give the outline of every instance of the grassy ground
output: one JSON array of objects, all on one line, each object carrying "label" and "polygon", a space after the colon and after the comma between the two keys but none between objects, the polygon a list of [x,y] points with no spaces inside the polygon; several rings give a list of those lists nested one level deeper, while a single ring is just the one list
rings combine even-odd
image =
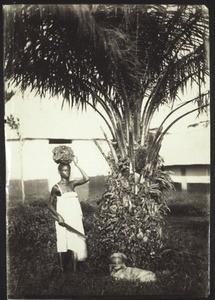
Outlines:
[{"label": "grassy ground", "polygon": [[[156,283],[141,284],[125,282],[121,281],[117,282],[110,277],[107,269],[99,269],[94,266],[91,258],[93,249],[89,249],[89,259],[82,268],[76,275],[69,273],[65,275],[61,273],[58,262],[58,255],[53,250],[55,246],[55,235],[53,223],[48,217],[45,206],[41,208],[41,203],[34,203],[29,207],[14,205],[10,208],[8,213],[9,219],[9,236],[8,243],[9,247],[8,272],[8,293],[14,297],[41,296],[51,296],[55,297],[70,296],[84,296],[145,295],[153,295],[206,296],[208,293],[208,227],[209,229],[208,216],[209,209],[205,196],[200,195],[176,194],[174,198],[170,199],[169,203],[172,213],[166,217],[166,222],[164,230],[166,248],[162,255],[151,262],[151,270],[155,272],[158,279]],[[85,217],[87,220],[95,210],[93,207],[84,205]]]}]

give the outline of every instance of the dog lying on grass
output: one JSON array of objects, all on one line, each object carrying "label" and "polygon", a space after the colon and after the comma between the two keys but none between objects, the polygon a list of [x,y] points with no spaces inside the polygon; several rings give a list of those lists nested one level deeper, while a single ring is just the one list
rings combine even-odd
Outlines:
[{"label": "dog lying on grass", "polygon": [[117,280],[140,281],[138,282],[155,282],[156,280],[156,275],[152,272],[147,270],[139,269],[140,268],[127,267],[124,262],[127,258],[124,254],[120,253],[114,253],[111,257],[110,272],[111,276]]}]

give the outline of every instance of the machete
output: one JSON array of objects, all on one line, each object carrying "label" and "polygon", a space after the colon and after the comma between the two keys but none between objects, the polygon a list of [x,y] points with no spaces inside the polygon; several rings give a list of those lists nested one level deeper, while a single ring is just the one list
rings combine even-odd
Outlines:
[{"label": "machete", "polygon": [[[77,234],[86,239],[86,236],[82,233],[77,230],[66,223],[64,222],[62,223],[57,223],[60,225],[63,227],[64,227],[68,230],[72,232]],[[57,222],[56,217],[52,212],[51,212],[52,215]]]},{"label": "machete", "polygon": [[82,233],[77,230],[66,223],[65,222],[63,223],[58,224],[64,227],[68,230],[77,234],[86,239],[86,236]]}]

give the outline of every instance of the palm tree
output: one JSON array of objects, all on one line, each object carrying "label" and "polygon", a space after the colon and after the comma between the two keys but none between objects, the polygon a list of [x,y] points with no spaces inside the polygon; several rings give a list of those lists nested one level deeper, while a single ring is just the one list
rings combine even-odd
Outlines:
[{"label": "palm tree", "polygon": [[[11,78],[21,85],[22,90],[30,86],[43,96],[48,90],[52,96],[62,94],[71,105],[86,107],[86,104],[93,106],[103,117],[106,121],[114,139],[117,143],[119,153],[124,158],[130,154],[133,158],[135,144],[144,145],[147,139],[151,120],[156,110],[161,104],[175,101],[179,88],[183,89],[189,80],[193,81],[204,82],[207,71],[204,55],[204,41],[207,31],[206,17],[200,6],[179,6],[125,5],[74,5],[70,6],[60,5],[15,5],[5,10],[5,72],[6,78]],[[95,107],[98,102],[108,117],[104,117],[104,113]],[[134,160],[130,159],[134,168]]]},{"label": "palm tree", "polygon": [[[120,220],[116,216],[114,205],[120,210],[121,205],[127,208],[128,214],[140,215],[140,219],[145,221],[144,226],[139,222],[134,231],[125,233],[130,235],[137,231],[139,235],[146,238],[142,232],[146,232],[148,224],[157,228],[157,234],[161,229],[155,219],[160,217],[159,212],[167,210],[165,202],[160,201],[163,190],[172,188],[168,174],[163,172],[159,152],[164,134],[177,119],[169,126],[165,127],[166,118],[153,137],[150,131],[150,124],[156,110],[164,103],[174,103],[180,89],[184,89],[188,83],[198,82],[199,95],[195,100],[199,106],[194,111],[204,109],[208,104],[208,93],[201,93],[201,86],[208,74],[208,68],[205,58],[205,39],[208,35],[207,16],[201,6],[149,5],[10,5],[4,9],[5,19],[5,76],[7,80],[13,80],[24,90],[30,86],[42,96],[49,92],[52,96],[61,94],[70,105],[85,108],[90,105],[100,114],[105,121],[112,135],[112,141],[108,140],[111,154],[107,159],[111,167],[113,176],[109,178],[107,191],[103,198],[103,209],[108,205],[107,215],[103,210],[101,214],[101,225],[106,229],[104,239],[109,235],[107,242],[115,243],[113,232]],[[143,203],[148,209],[138,207]],[[151,216],[146,222],[147,214]],[[120,241],[118,248],[123,247]],[[182,107],[191,101],[187,101]]]}]

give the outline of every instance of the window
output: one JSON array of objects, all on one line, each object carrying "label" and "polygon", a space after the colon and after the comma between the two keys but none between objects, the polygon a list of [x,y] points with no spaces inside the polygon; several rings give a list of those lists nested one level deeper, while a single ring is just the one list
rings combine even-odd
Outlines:
[{"label": "window", "polygon": [[70,139],[49,139],[49,144],[71,144],[72,142],[72,140]]}]

